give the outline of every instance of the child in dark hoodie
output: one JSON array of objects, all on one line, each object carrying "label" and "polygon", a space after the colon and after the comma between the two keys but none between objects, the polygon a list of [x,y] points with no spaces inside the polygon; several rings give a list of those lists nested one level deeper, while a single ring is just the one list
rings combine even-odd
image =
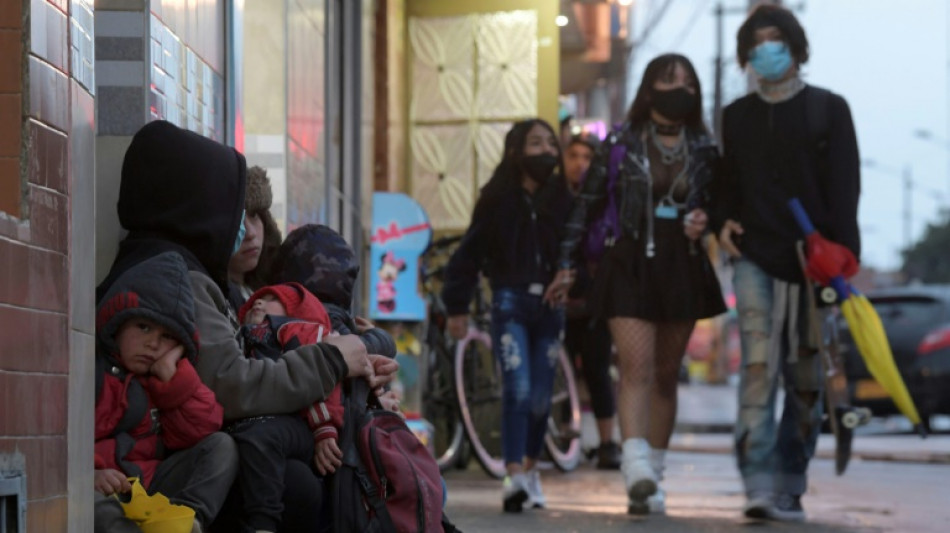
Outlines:
[{"label": "child in dark hoodie", "polygon": [[185,262],[178,253],[166,252],[138,264],[116,279],[97,307],[97,333],[95,428],[95,531],[140,531],[137,527],[125,518],[117,499],[104,497],[132,490],[127,477],[137,477],[149,493],[161,492],[174,503],[188,506],[196,512],[194,532],[211,522],[218,513],[237,472],[237,450],[231,438],[218,431],[222,425],[223,411],[211,390],[201,382],[192,364],[196,357],[198,344],[192,293]]},{"label": "child in dark hoodie", "polygon": [[[269,532],[276,530],[282,511],[280,498],[283,488],[284,465],[287,459],[307,461],[312,459],[320,475],[332,474],[340,463],[341,454],[336,442],[342,425],[343,411],[339,384],[324,401],[318,401],[297,415],[255,417],[236,422],[227,429],[237,442],[241,460],[238,485],[243,501],[244,525],[254,531]],[[285,351],[318,342],[331,333],[331,321],[323,304],[298,282],[264,286],[252,294],[238,312],[246,356],[250,358],[278,360]],[[389,398],[380,398],[384,405]]]},{"label": "child in dark hoodie", "polygon": [[[271,281],[278,283],[293,283],[302,285],[322,302],[330,318],[333,332],[343,334],[357,334],[366,346],[368,352],[394,358],[396,354],[395,342],[386,331],[372,326],[369,322],[353,317],[351,309],[354,287],[360,268],[355,252],[340,234],[325,225],[310,224],[299,227],[290,233],[277,251],[271,272]],[[335,439],[327,439],[324,450],[317,449],[315,459],[320,469],[321,460],[339,467],[341,454],[338,448],[329,448],[335,444]],[[377,389],[382,406],[393,411],[398,411],[398,402],[392,392]],[[443,503],[447,500],[446,484],[442,479]],[[331,397],[339,397],[339,386]]]},{"label": "child in dark hoodie", "polygon": [[342,335],[358,334],[369,353],[395,357],[396,349],[393,339],[387,332],[368,323],[354,318],[351,309],[353,297],[353,290],[360,268],[356,253],[339,233],[324,225],[308,224],[293,230],[277,250],[271,272],[271,282],[276,283],[294,282],[301,284],[323,304],[329,316],[333,331]]}]

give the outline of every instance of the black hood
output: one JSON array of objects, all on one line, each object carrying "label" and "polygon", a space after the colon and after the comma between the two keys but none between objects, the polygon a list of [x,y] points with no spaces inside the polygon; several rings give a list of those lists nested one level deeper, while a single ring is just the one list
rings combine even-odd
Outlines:
[{"label": "black hood", "polygon": [[227,288],[227,268],[243,213],[246,182],[246,164],[244,156],[234,149],[164,121],[153,121],[136,133],[125,155],[122,170],[118,209],[120,224],[130,233],[122,243],[109,275],[100,287],[100,295],[121,272],[145,258],[169,249],[181,252],[190,270],[204,270],[225,292]]}]

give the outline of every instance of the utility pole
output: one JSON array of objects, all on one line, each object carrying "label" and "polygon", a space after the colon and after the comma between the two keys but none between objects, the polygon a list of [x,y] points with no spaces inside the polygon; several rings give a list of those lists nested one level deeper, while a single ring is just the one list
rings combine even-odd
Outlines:
[{"label": "utility pole", "polygon": [[713,119],[713,133],[717,139],[722,139],[722,93],[723,46],[723,23],[724,9],[721,1],[717,3],[714,10],[714,14],[716,18],[716,55],[714,61],[714,96]]},{"label": "utility pole", "polygon": [[911,166],[906,164],[903,171],[904,193],[903,228],[904,249],[909,250],[912,243],[912,193],[913,186]]}]

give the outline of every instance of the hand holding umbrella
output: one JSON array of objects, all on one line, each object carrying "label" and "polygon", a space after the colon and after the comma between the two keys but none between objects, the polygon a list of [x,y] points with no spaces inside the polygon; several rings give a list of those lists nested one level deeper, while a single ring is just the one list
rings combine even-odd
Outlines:
[{"label": "hand holding umbrella", "polygon": [[808,249],[806,271],[807,275],[822,284],[832,286],[838,295],[841,310],[848,324],[852,337],[872,376],[889,394],[900,411],[914,424],[919,426],[921,421],[919,414],[895,364],[891,349],[879,317],[867,298],[856,291],[845,279],[857,273],[857,262],[849,249],[824,238],[816,231],[798,198],[792,198],[788,204],[798,224],[806,236]]},{"label": "hand holding umbrella", "polygon": [[806,235],[806,274],[821,285],[834,287],[841,301],[845,300],[849,294],[848,286],[845,280],[855,275],[858,271],[858,263],[852,252],[846,247],[825,238],[815,229],[800,202],[796,197],[789,201],[789,206],[799,226]]}]

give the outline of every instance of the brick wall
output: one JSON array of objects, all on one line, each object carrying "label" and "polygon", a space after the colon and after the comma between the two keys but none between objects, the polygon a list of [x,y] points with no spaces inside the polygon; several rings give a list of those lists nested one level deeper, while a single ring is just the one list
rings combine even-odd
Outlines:
[{"label": "brick wall", "polygon": [[24,465],[27,479],[27,525],[30,532],[91,531],[92,437],[93,299],[94,199],[94,98],[92,94],[92,3],[88,0],[32,0],[0,3],[0,455]]}]

